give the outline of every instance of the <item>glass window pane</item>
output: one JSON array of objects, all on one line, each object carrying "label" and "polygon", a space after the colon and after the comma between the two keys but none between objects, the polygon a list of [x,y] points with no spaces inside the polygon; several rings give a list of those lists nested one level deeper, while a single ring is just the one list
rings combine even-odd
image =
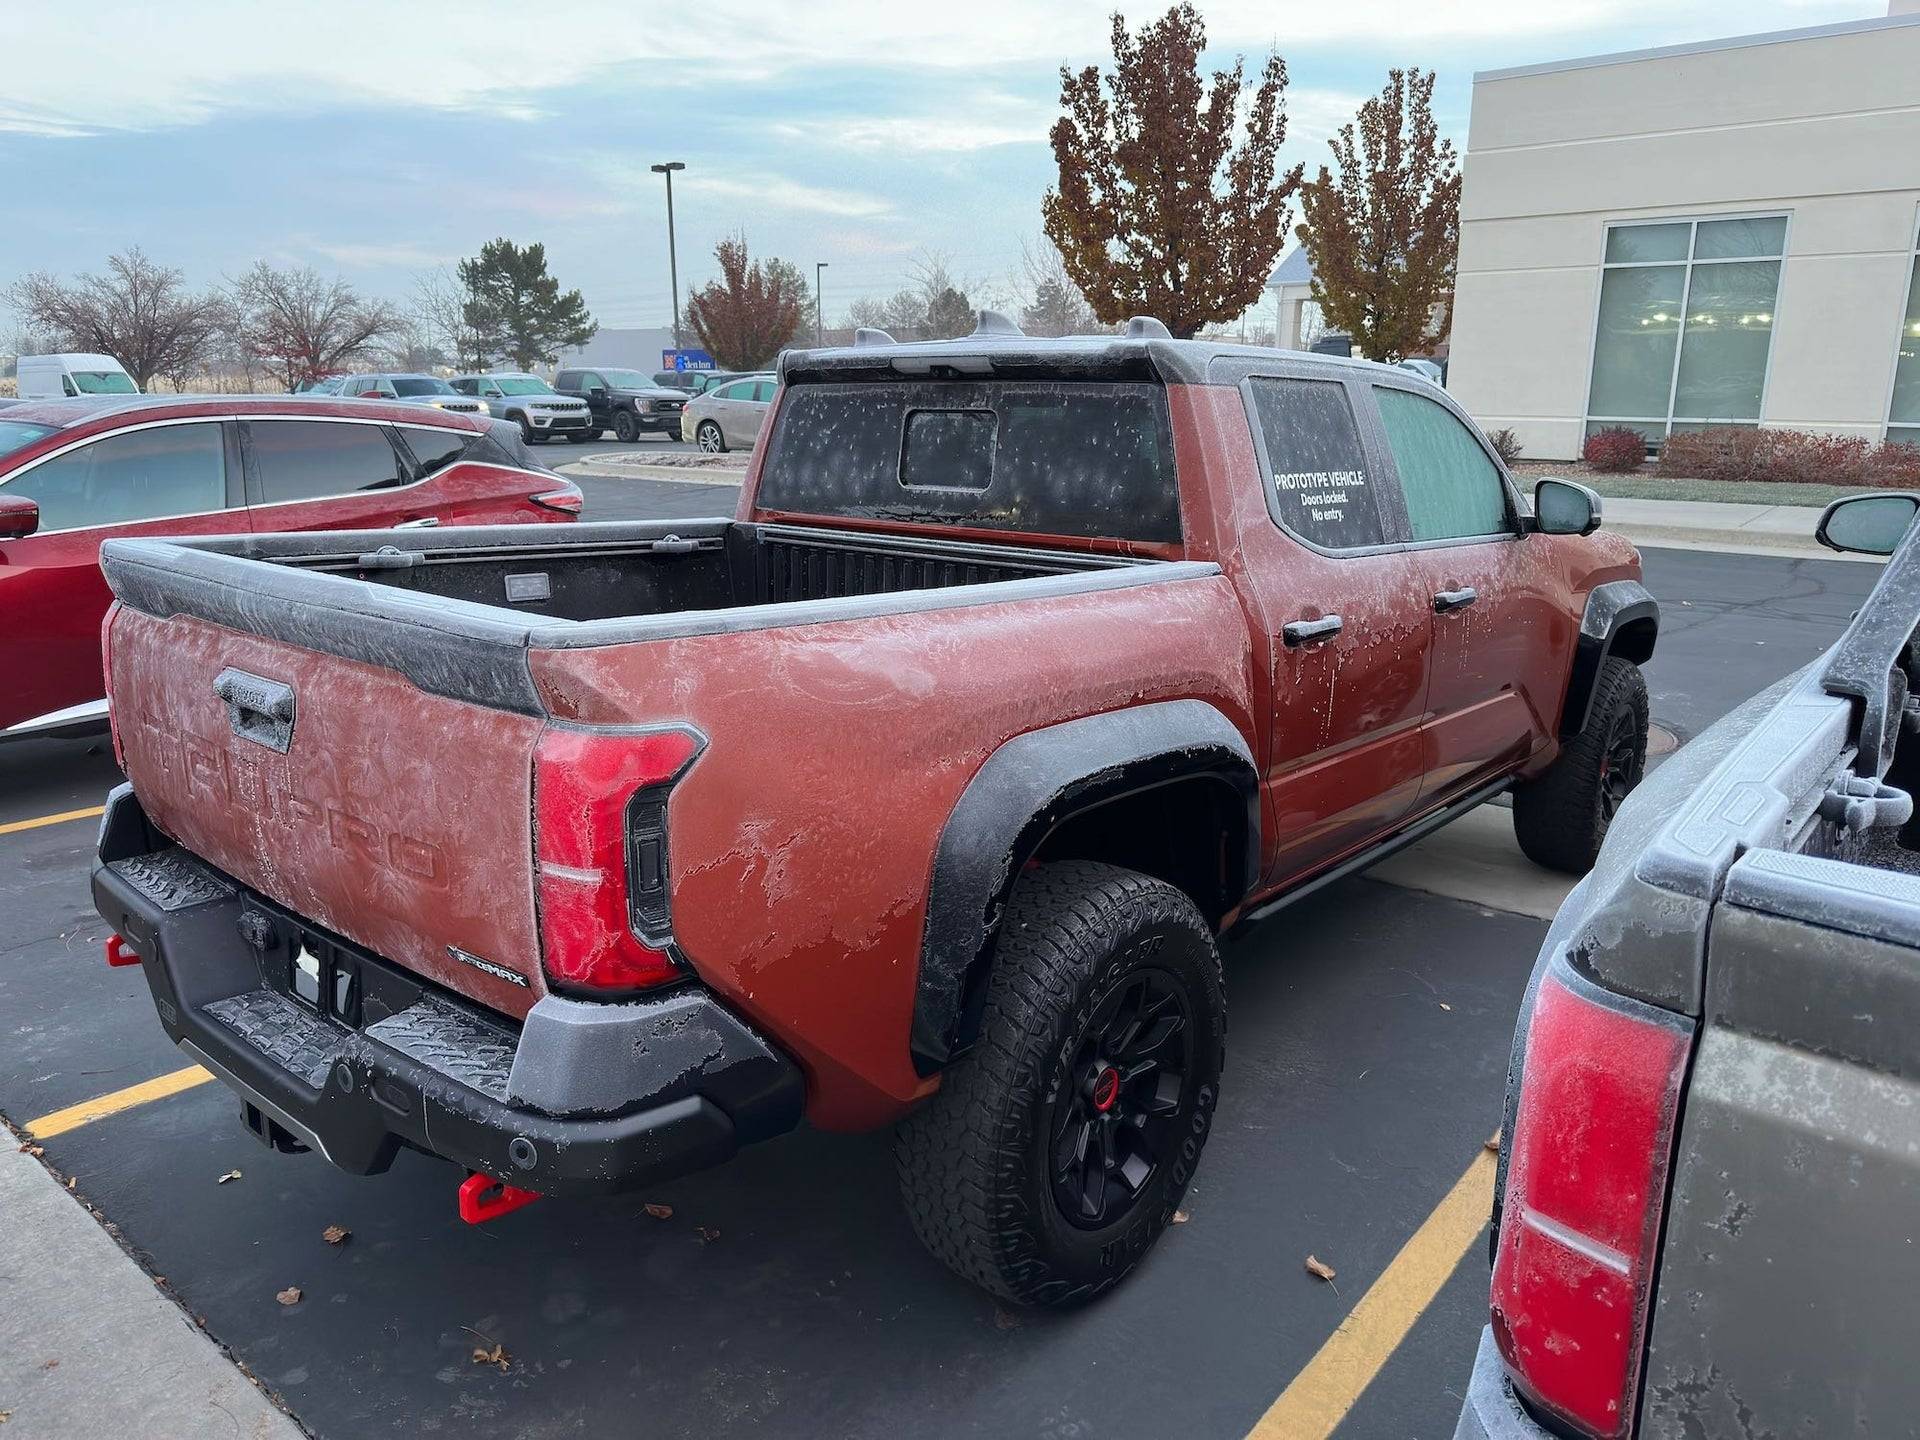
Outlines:
[{"label": "glass window pane", "polygon": [[1680,332],[1685,269],[1681,266],[1607,270],[1603,274],[1588,414],[1609,417],[1663,417],[1667,416],[1675,346]]},{"label": "glass window pane", "polygon": [[1386,534],[1366,468],[1365,457],[1345,387],[1337,382],[1254,378],[1250,383],[1256,420],[1271,471],[1269,478],[1281,520],[1290,531],[1330,550],[1383,544]]},{"label": "glass window pane", "polygon": [[475,437],[463,430],[409,426],[402,428],[402,434],[418,465],[419,473],[423,475],[434,473],[458,459],[465,453],[469,441]]},{"label": "glass window pane", "polygon": [[251,438],[264,504],[273,504],[401,484],[398,457],[382,430],[375,426],[340,422],[259,420],[251,423]]},{"label": "glass window pane", "polygon": [[1610,264],[1629,262],[1676,261],[1686,260],[1690,228],[1687,222],[1669,224],[1613,226],[1608,229],[1605,260]]},{"label": "glass window pane", "polygon": [[989,409],[947,411],[912,411],[907,415],[899,481],[903,486],[944,488],[984,492],[991,483],[996,435],[996,415]]},{"label": "glass window pane", "polygon": [[1595,434],[1605,430],[1624,429],[1635,431],[1652,444],[1657,445],[1664,437],[1668,428],[1663,421],[1604,420],[1600,421],[1589,421],[1585,431],[1585,437],[1590,438]]},{"label": "glass window pane", "polygon": [[1778,256],[1782,254],[1786,224],[1785,216],[1768,218],[1703,221],[1697,226],[1694,255],[1696,259],[1736,258]]},{"label": "glass window pane", "polygon": [[1405,500],[1414,541],[1492,535],[1510,529],[1504,486],[1495,465],[1467,427],[1440,403],[1407,391],[1376,386],[1375,391]]},{"label": "glass window pane", "polygon": [[1901,329],[1890,421],[1895,424],[1920,423],[1920,259],[1916,259],[1912,270],[1907,305]]},{"label": "glass window pane", "polygon": [[1673,412],[1673,416],[1714,420],[1758,419],[1768,354],[1779,269],[1779,261],[1728,263],[1696,267],[1692,272]]},{"label": "glass window pane", "polygon": [[0,493],[34,499],[40,506],[42,531],[63,530],[222,511],[226,506],[225,458],[221,427],[217,424],[190,424],[113,435],[75,449],[13,478]]}]

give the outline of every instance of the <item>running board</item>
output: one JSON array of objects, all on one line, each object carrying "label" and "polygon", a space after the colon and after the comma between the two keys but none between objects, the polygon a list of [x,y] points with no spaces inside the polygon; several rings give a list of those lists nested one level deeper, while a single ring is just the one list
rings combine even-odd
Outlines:
[{"label": "running board", "polygon": [[1229,930],[1231,934],[1257,922],[1335,882],[1361,872],[1426,837],[1495,797],[1510,787],[1512,779],[1504,777],[1470,793],[1461,799],[1423,817],[1378,845],[1330,868],[1310,880],[1260,904],[1240,917]]},{"label": "running board", "polygon": [[42,715],[0,730],[0,744],[11,740],[33,738],[65,738],[98,732],[106,728],[109,716],[108,701],[101,699]]}]

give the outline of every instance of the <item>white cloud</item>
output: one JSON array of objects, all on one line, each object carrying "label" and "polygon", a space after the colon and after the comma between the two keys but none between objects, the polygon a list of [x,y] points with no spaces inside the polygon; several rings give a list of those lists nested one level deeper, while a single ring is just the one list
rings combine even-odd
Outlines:
[{"label": "white cloud", "polygon": [[850,218],[873,218],[890,214],[893,206],[878,197],[854,192],[811,186],[773,175],[751,175],[724,177],[691,174],[679,184],[683,191],[752,203],[755,207],[778,211],[802,212]]},{"label": "white cloud", "polygon": [[[51,136],[195,124],[225,110],[318,111],[358,102],[433,109],[487,109],[514,119],[541,114],[536,96],[617,66],[635,85],[657,89],[769,76],[804,67],[916,67],[990,75],[996,67],[1104,60],[1109,0],[974,0],[964,5],[873,4],[870,0],[736,0],[723,13],[655,12],[617,0],[580,0],[560,10],[531,13],[523,0],[315,0],[264,7],[255,0],[105,0],[78,11],[68,5],[10,6],[4,22],[11,62],[0,129]],[[1353,0],[1275,10],[1270,0],[1208,0],[1205,10],[1212,45],[1258,55],[1268,48],[1352,42],[1409,47],[1541,35],[1543,55],[1552,54],[1551,36],[1640,22],[1660,27],[1646,43],[1855,14],[1851,0],[1774,0],[1764,14],[1732,0],[1470,0]],[[999,142],[1000,124],[960,115],[947,121],[942,148],[969,149]],[[886,144],[889,121],[877,116],[868,131],[848,130],[848,143]],[[572,42],[523,44],[528,25],[566,30]]]}]

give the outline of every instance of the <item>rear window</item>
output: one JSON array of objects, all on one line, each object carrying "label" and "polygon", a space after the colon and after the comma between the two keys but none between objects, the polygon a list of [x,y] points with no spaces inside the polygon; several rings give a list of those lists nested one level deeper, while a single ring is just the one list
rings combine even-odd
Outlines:
[{"label": "rear window", "polygon": [[1181,539],[1179,501],[1163,386],[1145,383],[984,382],[800,384],[787,393],[770,440],[757,503],[767,509],[1056,535],[1167,542]]}]

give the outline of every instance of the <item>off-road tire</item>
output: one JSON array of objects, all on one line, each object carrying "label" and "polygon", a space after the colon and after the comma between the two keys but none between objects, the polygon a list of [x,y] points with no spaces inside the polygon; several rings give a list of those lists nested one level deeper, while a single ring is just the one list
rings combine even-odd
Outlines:
[{"label": "off-road tire", "polygon": [[637,441],[640,433],[637,420],[630,412],[623,410],[614,412],[613,427],[616,438],[623,443],[632,443]]},{"label": "off-road tire", "polygon": [[[897,1127],[894,1151],[905,1207],[921,1242],[959,1275],[1012,1302],[1058,1306],[1084,1303],[1128,1275],[1171,1221],[1191,1179],[1213,1119],[1224,1055],[1225,997],[1219,955],[1207,923],[1188,896],[1163,881],[1105,864],[1069,860],[1032,869],[1019,878],[999,927],[977,1044],[945,1073],[941,1089]],[[1164,1151],[1131,1199],[1095,1229],[1069,1218],[1056,1197],[1056,1128],[1080,1125],[1092,1102],[1074,1069],[1104,1003],[1163,984],[1184,1006],[1183,1072],[1177,1109],[1153,1123],[1112,1117],[1116,1127],[1135,1126],[1121,1144],[1160,1136]]]},{"label": "off-road tire", "polygon": [[1522,851],[1539,865],[1579,876],[1591,870],[1620,803],[1644,776],[1649,724],[1649,704],[1645,682],[1637,665],[1612,656],[1602,664],[1586,728],[1565,743],[1552,766],[1539,777],[1516,788],[1512,799],[1515,834]]}]

